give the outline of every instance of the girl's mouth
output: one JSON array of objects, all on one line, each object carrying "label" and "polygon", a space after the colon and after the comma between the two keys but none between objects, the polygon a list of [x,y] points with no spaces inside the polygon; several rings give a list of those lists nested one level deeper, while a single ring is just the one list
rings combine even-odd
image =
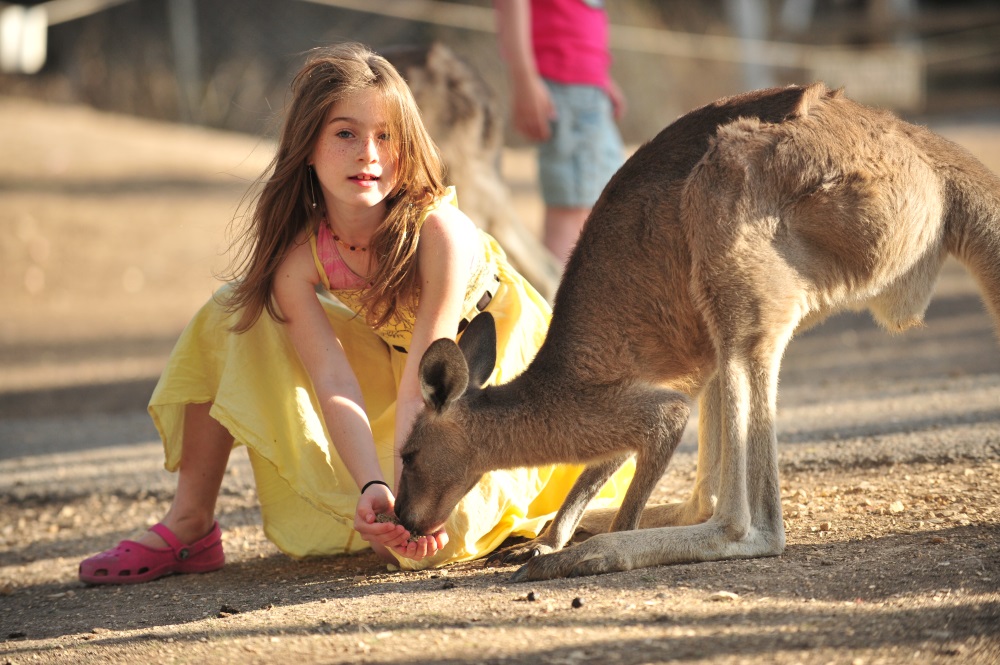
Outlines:
[{"label": "girl's mouth", "polygon": [[360,183],[376,182],[380,179],[376,176],[369,174],[358,174],[350,178],[350,179]]}]

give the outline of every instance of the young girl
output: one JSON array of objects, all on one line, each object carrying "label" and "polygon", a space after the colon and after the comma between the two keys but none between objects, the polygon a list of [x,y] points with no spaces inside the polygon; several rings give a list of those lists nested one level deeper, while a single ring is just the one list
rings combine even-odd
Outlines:
[{"label": "young girl", "polygon": [[[550,313],[547,303],[507,263],[501,248],[456,208],[455,190],[444,186],[441,163],[405,82],[387,61],[359,44],[345,44],[315,51],[294,80],[292,100],[277,151],[240,242],[234,280],[205,305],[182,334],[151,399],[149,410],[164,443],[167,469],[179,471],[176,495],[163,521],[142,536],[81,562],[79,578],[88,583],[144,582],[172,573],[208,572],[223,566],[222,536],[213,512],[233,445],[248,446],[266,534],[281,550],[294,557],[352,552],[368,547],[410,569],[469,559],[488,553],[511,534],[534,537],[557,509],[581,469],[563,466],[495,472],[486,476],[459,504],[443,531],[413,539],[403,526],[375,520],[378,513],[393,513],[393,488],[401,471],[397,454],[422,403],[416,369],[427,346],[438,337],[456,338],[470,318],[483,309],[494,314],[498,331],[498,367],[490,381],[505,382],[526,367],[544,338]],[[628,468],[609,482],[598,503],[617,506],[632,474]]]}]

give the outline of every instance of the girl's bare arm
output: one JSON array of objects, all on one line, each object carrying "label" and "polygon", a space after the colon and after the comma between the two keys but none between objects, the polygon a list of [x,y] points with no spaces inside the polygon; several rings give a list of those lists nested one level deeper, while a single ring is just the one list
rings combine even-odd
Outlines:
[{"label": "girl's bare arm", "polygon": [[[456,208],[447,205],[431,213],[423,223],[418,250],[418,263],[421,291],[412,338],[398,393],[395,439],[396,451],[401,448],[411,428],[414,417],[423,406],[418,377],[419,362],[428,346],[438,338],[455,338],[459,321],[463,315],[463,303],[470,274],[470,267],[475,253],[481,250],[478,231],[470,219]],[[396,476],[397,483],[401,470],[397,457]]]},{"label": "girl's bare arm", "polygon": [[[379,464],[370,423],[366,414],[360,386],[341,344],[329,322],[315,292],[319,279],[308,242],[296,246],[283,261],[275,276],[273,291],[280,310],[287,321],[286,326],[290,339],[310,377],[328,430],[337,453],[360,488],[370,480],[384,480]],[[392,512],[393,496],[387,487],[373,484],[365,493],[366,514],[360,521],[356,517],[355,528],[371,542],[404,551],[408,534],[402,526],[374,522],[374,511]]]}]

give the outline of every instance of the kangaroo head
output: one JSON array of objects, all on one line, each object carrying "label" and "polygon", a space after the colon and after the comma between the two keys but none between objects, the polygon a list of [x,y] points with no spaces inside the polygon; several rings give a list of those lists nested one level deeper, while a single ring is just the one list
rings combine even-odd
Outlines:
[{"label": "kangaroo head", "polygon": [[479,461],[476,430],[470,415],[474,400],[481,394],[483,385],[492,373],[496,362],[496,328],[492,315],[484,311],[470,323],[458,343],[448,339],[438,339],[430,345],[420,361],[419,374],[425,408],[416,417],[411,431],[401,451],[402,473],[395,504],[395,512],[400,521],[412,534],[429,534],[441,528],[457,503],[480,479],[487,470]]}]

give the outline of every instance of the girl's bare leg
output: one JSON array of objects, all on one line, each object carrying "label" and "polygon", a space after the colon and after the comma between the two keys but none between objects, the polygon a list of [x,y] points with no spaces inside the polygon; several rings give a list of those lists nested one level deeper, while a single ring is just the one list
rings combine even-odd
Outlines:
[{"label": "girl's bare leg", "polygon": [[[171,506],[162,522],[168,528],[184,543],[192,543],[205,536],[213,527],[216,503],[234,440],[226,428],[209,415],[211,403],[186,405],[181,460],[179,470],[177,490]],[[154,532],[147,532],[137,541],[152,547],[164,547],[168,545]]]}]

